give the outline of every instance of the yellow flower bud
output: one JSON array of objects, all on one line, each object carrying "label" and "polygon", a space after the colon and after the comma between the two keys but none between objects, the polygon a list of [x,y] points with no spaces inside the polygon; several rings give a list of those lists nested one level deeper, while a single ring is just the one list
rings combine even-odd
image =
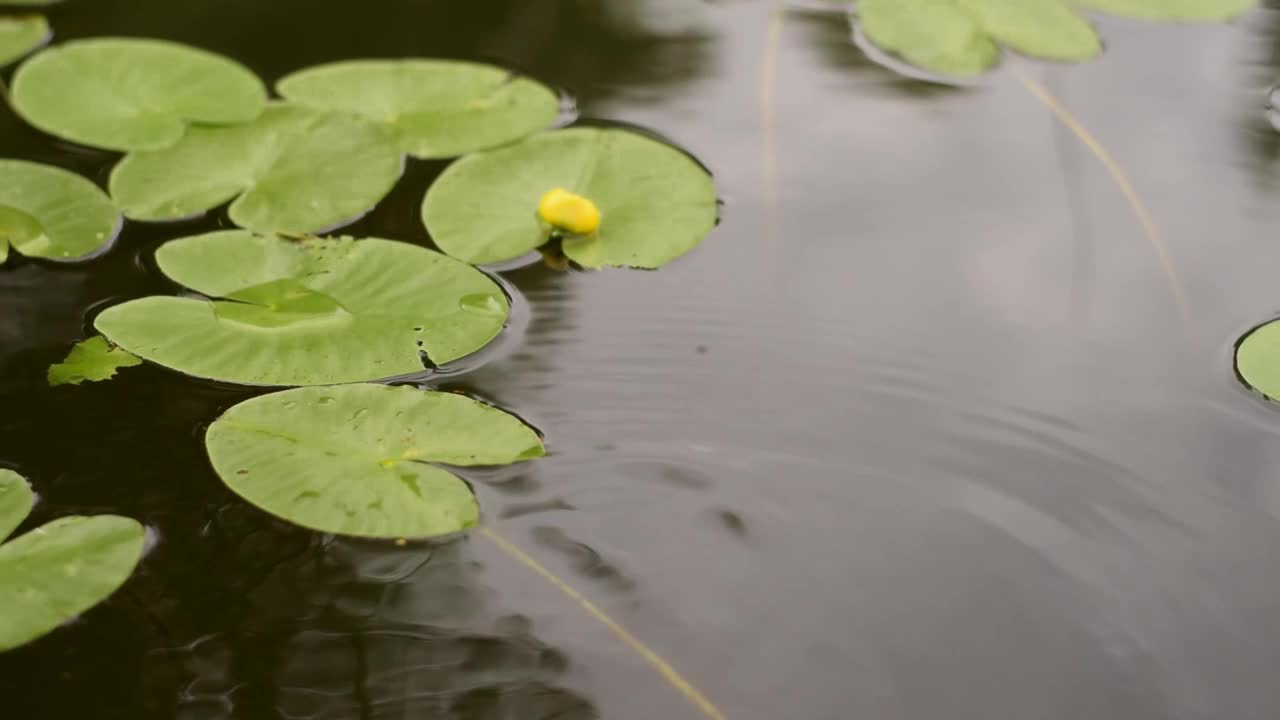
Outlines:
[{"label": "yellow flower bud", "polygon": [[557,229],[573,235],[586,235],[596,232],[601,222],[601,212],[591,200],[561,188],[556,188],[543,195],[539,203],[537,214],[543,222]]}]

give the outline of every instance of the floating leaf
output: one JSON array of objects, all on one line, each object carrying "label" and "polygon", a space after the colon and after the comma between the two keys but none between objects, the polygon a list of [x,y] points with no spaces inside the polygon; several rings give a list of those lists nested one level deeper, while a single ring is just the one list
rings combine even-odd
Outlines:
[{"label": "floating leaf", "polygon": [[1058,0],[861,0],[856,7],[857,20],[867,39],[880,48],[926,70],[952,76],[971,76],[987,71],[999,61],[998,41],[1023,53],[1048,59],[1071,61],[1088,59],[1101,52],[1101,42],[1087,21],[1071,7]]},{"label": "floating leaf", "polygon": [[1250,386],[1272,400],[1280,401],[1280,320],[1267,323],[1256,328],[1243,337],[1236,349],[1236,367],[1242,379]]},{"label": "floating leaf", "polygon": [[861,0],[855,8],[858,27],[867,39],[878,48],[921,68],[946,75],[967,76],[982,74],[999,61],[999,49],[972,14],[963,9],[953,0]]},{"label": "floating leaf", "polygon": [[42,44],[50,37],[50,29],[44,16],[32,15],[23,17],[0,17],[0,65],[6,65],[21,57]]},{"label": "floating leaf", "polygon": [[35,497],[28,483],[19,475],[11,470],[5,469],[0,469],[0,542],[6,540],[28,515],[34,506]]},{"label": "floating leaf", "polygon": [[[34,640],[106,599],[128,578],[141,557],[144,535],[142,527],[132,519],[106,515],[91,517],[63,517],[0,545],[0,630],[0,651],[11,649]],[[25,481],[12,471],[0,470],[0,540],[4,539],[30,511],[34,499]]]},{"label": "floating leaf", "polygon": [[370,209],[390,191],[402,173],[403,159],[389,130],[354,115],[273,104],[257,119],[247,124],[219,127],[193,127],[179,143],[163,150],[130,153],[112,172],[109,184],[112,196],[128,218],[143,221],[175,220],[203,213],[233,199],[228,214],[237,225],[260,232],[309,233],[349,223]]},{"label": "floating leaf", "polygon": [[120,215],[104,192],[91,182],[73,173],[54,167],[17,160],[0,160],[0,262],[4,261],[9,245],[25,256],[61,260],[85,259],[103,250],[113,241],[120,227]]},{"label": "floating leaf", "polygon": [[189,124],[229,124],[249,121],[261,114],[267,98],[261,81],[246,68],[220,55],[175,43],[137,38],[99,38],[75,41],[48,48],[25,62],[14,76],[11,98],[15,110],[32,125],[60,138],[90,146],[119,151],[158,149],[172,145],[182,138]]},{"label": "floating leaf", "polygon": [[517,144],[461,158],[450,166],[427,192],[422,209],[423,220],[437,245],[451,255],[473,263],[491,263],[518,257],[545,243],[554,229],[543,225],[538,216],[539,203],[549,191],[559,188],[593,202],[600,214],[598,231],[586,236],[565,236],[562,248],[567,256],[585,267],[620,266],[655,268],[667,263],[696,246],[715,225],[717,213],[715,187],[706,171],[682,152],[660,142],[625,130],[577,128],[541,133]]},{"label": "floating leaf", "polygon": [[413,245],[383,239],[311,238],[298,241],[240,231],[224,231],[170,241],[155,254],[161,270],[173,280],[207,296],[228,298],[224,302],[174,297],[147,297],[106,309],[95,321],[95,327],[114,343],[143,358],[191,375],[237,383],[267,385],[315,385],[362,381],[423,372],[422,350],[437,364],[457,359],[484,346],[500,332],[508,315],[508,303],[500,287],[478,270],[441,254]]},{"label": "floating leaf", "polygon": [[1237,15],[1255,5],[1255,0],[858,0],[854,15],[865,38],[877,47],[923,69],[940,74],[959,77],[977,75],[990,69],[1000,60],[998,43],[1029,56],[1061,61],[1081,61],[1095,56],[1103,50],[1099,37],[1080,11],[1088,8],[1123,16],[1173,20],[1221,20]]},{"label": "floating leaf", "polygon": [[261,509],[298,525],[323,532],[381,538],[422,537],[454,533],[476,525],[479,510],[467,484],[446,470],[426,463],[435,462],[458,466],[502,465],[542,456],[545,449],[537,433],[514,416],[461,395],[390,386],[359,384],[333,387],[296,389],[257,397],[234,406],[210,426],[205,441],[214,470],[234,492]]},{"label": "floating leaf", "polygon": [[50,367],[47,373],[47,381],[50,386],[57,386],[67,384],[79,384],[85,381],[103,381],[114,377],[118,369],[140,365],[143,360],[120,348],[111,346],[102,336],[95,336],[75,344],[65,360]]},{"label": "floating leaf", "polygon": [[326,64],[294,73],[277,82],[277,91],[292,103],[324,109],[354,112],[389,127],[398,135],[403,152],[418,158],[451,157],[512,142],[549,126],[558,116],[559,104],[555,92],[538,83],[495,66],[466,62],[431,60],[363,60]]}]

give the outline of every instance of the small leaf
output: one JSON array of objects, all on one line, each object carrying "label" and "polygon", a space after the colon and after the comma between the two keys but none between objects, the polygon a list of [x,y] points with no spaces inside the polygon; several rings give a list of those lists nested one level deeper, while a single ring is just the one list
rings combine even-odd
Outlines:
[{"label": "small leaf", "polygon": [[193,127],[179,143],[162,150],[131,153],[114,168],[109,183],[111,195],[130,220],[169,221],[201,214],[231,200],[229,216],[237,225],[260,232],[309,233],[346,224],[368,211],[390,191],[402,173],[403,159],[390,130],[352,115],[273,104],[257,120],[241,125],[217,127]]},{"label": "small leaf", "polygon": [[25,256],[57,260],[79,260],[91,257],[107,248],[117,235],[121,222],[120,215],[104,192],[89,180],[59,168],[17,160],[0,160],[0,245],[9,245]]},{"label": "small leaf", "polygon": [[451,157],[512,142],[549,126],[559,114],[558,96],[545,86],[498,67],[468,62],[412,59],[383,61],[373,60],[346,61],[313,67],[288,75],[277,83],[279,94],[291,102],[315,108],[353,112],[386,126],[398,136],[403,152],[419,158]]},{"label": "small leaf", "polygon": [[44,17],[39,15],[32,15],[20,17],[0,17],[0,65],[6,65],[22,57],[48,40],[51,34],[48,24]]},{"label": "small leaf", "polygon": [[189,123],[214,124],[242,123],[257,117],[265,107],[266,93],[261,81],[248,69],[220,55],[175,43],[137,38],[96,38],[69,42],[46,49],[22,64],[13,78],[11,101],[17,113],[34,126],[62,139],[104,149],[125,151],[164,148],[181,140]]},{"label": "small leaf", "polygon": [[714,227],[717,215],[716,192],[710,176],[696,162],[677,149],[635,133],[614,129],[577,128],[543,133],[516,144],[462,158],[449,166],[427,192],[422,209],[423,220],[437,245],[451,255],[473,263],[493,263],[518,257],[546,243],[551,231],[538,216],[539,203],[550,190],[561,189],[590,201],[598,211],[598,229],[589,235],[565,237],[563,249],[567,256],[585,267],[622,266],[657,268],[695,247]]},{"label": "small leaf", "polygon": [[313,238],[298,241],[240,231],[224,231],[170,241],[155,254],[160,269],[173,280],[207,296],[229,298],[223,302],[173,297],[146,297],[109,308],[96,318],[95,327],[114,343],[147,360],[195,376],[253,385],[322,385],[378,379],[423,372],[422,352],[439,365],[480,349],[502,331],[510,307],[500,287],[478,270],[441,254],[413,245],[383,239]]},{"label": "small leaf", "polygon": [[1280,320],[1269,322],[1254,329],[1244,336],[1236,347],[1236,368],[1242,379],[1250,386],[1271,400],[1280,401]]},{"label": "small leaf", "polygon": [[1091,25],[1072,7],[1060,0],[956,0],[958,5],[972,14],[992,39],[1018,52],[1040,58],[1061,61],[1080,61],[1096,57],[1102,50],[1102,43]]},{"label": "small leaf", "polygon": [[860,0],[854,11],[859,27],[868,40],[877,47],[911,64],[932,72],[959,77],[978,75],[994,67],[999,59],[999,49],[973,14],[960,7],[954,0]]},{"label": "small leaf", "polygon": [[514,416],[460,395],[381,385],[358,384],[333,387],[303,388],[260,396],[234,406],[210,426],[205,441],[213,467],[230,489],[262,510],[316,531],[379,538],[426,537],[460,532],[478,523],[478,507],[468,485],[445,469],[426,464],[430,461],[460,466],[508,464],[540,456],[545,452],[537,433]]},{"label": "small leaf", "polygon": [[118,369],[140,365],[143,360],[121,348],[111,346],[103,336],[94,336],[75,345],[63,362],[51,366],[46,374],[49,386],[57,386],[67,384],[79,384],[85,381],[103,381],[114,377]]},{"label": "small leaf", "polygon": [[[132,519],[105,515],[92,517],[63,517],[0,545],[0,633],[0,651],[12,649],[36,639],[101,602],[119,588],[132,572],[141,557],[144,537],[143,528]],[[34,499],[25,481],[13,471],[0,470],[0,540],[8,536],[29,513]]]},{"label": "small leaf", "polygon": [[0,542],[4,541],[22,522],[29,514],[34,505],[35,497],[27,481],[21,476],[11,470],[5,469],[0,469]]},{"label": "small leaf", "polygon": [[853,14],[863,35],[871,44],[913,65],[941,75],[960,77],[978,75],[994,67],[999,59],[999,43],[1028,56],[1061,61],[1080,61],[1099,55],[1103,44],[1080,10],[1095,10],[1121,16],[1162,20],[1225,20],[1254,7],[1256,0],[859,0]]}]

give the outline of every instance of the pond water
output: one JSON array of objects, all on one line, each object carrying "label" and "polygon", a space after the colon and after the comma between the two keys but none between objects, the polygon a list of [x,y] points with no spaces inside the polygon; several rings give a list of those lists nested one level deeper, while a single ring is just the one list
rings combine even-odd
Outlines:
[{"label": "pond water", "polygon": [[[1280,137],[1265,122],[1265,90],[1280,74],[1280,12],[1263,8],[1228,26],[1161,25],[1100,19],[1107,54],[1079,67],[1021,62],[966,90],[907,82],[864,58],[841,16],[797,10],[780,16],[770,2],[535,0],[327,2],[71,0],[48,11],[59,40],[113,33],[171,38],[241,59],[269,82],[302,66],[351,57],[434,56],[486,60],[522,69],[574,97],[581,117],[638,123],[683,145],[714,171],[724,202],[722,225],[695,252],[659,272],[557,273],[537,264],[503,274],[520,294],[511,331],[491,352],[431,381],[511,408],[546,433],[550,458],[502,470],[469,472],[489,525],[657,652],[730,719],[975,718],[1268,719],[1280,716],[1280,584],[1274,566],[1280,542],[1280,413],[1238,386],[1230,361],[1235,338],[1280,308]],[[2,714],[12,718],[621,719],[709,717],[579,603],[481,534],[435,545],[334,541],[272,520],[233,497],[208,467],[201,432],[221,411],[259,391],[208,385],[147,365],[107,383],[49,390],[43,376],[108,303],[172,290],[150,258],[160,241],[225,225],[218,217],[171,226],[128,224],[112,252],[83,266],[53,266],[12,257],[0,273],[0,464],[29,476],[42,501],[28,526],[73,512],[114,512],[144,521],[155,544],[134,577],[111,601],[30,646],[0,656]],[[430,244],[417,218],[420,195],[446,162],[414,162],[393,195],[347,232]],[[71,167],[103,184],[114,155],[70,148],[28,128],[0,111],[1,154]],[[1024,83],[1047,90],[1110,155],[1110,168]]]}]

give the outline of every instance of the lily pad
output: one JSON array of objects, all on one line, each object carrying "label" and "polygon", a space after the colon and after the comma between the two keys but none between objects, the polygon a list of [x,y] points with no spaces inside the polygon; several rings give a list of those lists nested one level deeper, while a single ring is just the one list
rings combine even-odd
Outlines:
[{"label": "lily pad", "polygon": [[951,76],[971,76],[986,72],[997,64],[1000,54],[998,41],[1032,56],[1067,61],[1088,59],[1101,52],[1101,43],[1088,22],[1071,7],[1058,0],[860,0],[855,9],[858,25],[869,41],[879,48],[925,70]]},{"label": "lily pad", "polygon": [[[123,584],[136,566],[142,554],[144,530],[136,521],[122,517],[105,515],[92,517],[63,517],[0,545],[0,607],[5,608],[0,618],[0,651],[11,649],[37,639],[104,600]],[[35,499],[25,481],[13,471],[0,470],[0,541],[8,536],[30,512]]]},{"label": "lily pad", "polygon": [[508,464],[542,456],[545,451],[537,432],[512,415],[460,395],[381,385],[360,384],[325,388],[301,388],[257,397],[234,406],[210,426],[205,442],[215,471],[232,490],[258,508],[303,527],[336,534],[383,538],[424,537],[455,533],[474,526],[478,520],[478,504],[465,482],[432,462],[460,466]]},{"label": "lily pad", "polygon": [[1243,337],[1236,347],[1236,368],[1241,378],[1250,386],[1272,400],[1280,401],[1280,320],[1267,323],[1256,328]]},{"label": "lily pad", "polygon": [[79,384],[85,381],[102,381],[114,377],[118,369],[140,365],[143,360],[120,348],[111,346],[103,336],[95,336],[75,344],[65,360],[50,367],[47,373],[47,381],[50,386],[57,386],[67,384]]},{"label": "lily pad", "polygon": [[54,167],[18,160],[0,160],[0,263],[6,258],[9,246],[25,256],[58,260],[75,260],[88,258],[104,250],[116,238],[121,222],[120,215],[104,192],[91,182],[73,173]]},{"label": "lily pad", "polygon": [[402,173],[403,157],[390,130],[354,115],[273,104],[256,120],[240,125],[217,127],[194,127],[174,146],[160,150],[131,153],[114,168],[108,185],[112,196],[128,218],[143,221],[170,221],[201,214],[231,200],[229,216],[236,225],[260,232],[309,233],[348,224],[373,207],[391,190]]},{"label": "lily pad", "polygon": [[112,342],[142,358],[193,376],[252,385],[321,385],[371,380],[423,372],[423,352],[437,365],[454,360],[481,348],[501,332],[510,308],[500,287],[477,269],[425,248],[385,239],[315,238],[297,240],[236,230],[211,233],[172,241],[161,246],[155,255],[161,270],[171,279],[206,296],[227,298],[217,302],[185,297],[146,297],[106,309],[95,321],[96,328]]},{"label": "lily pad", "polygon": [[50,29],[45,17],[38,15],[21,17],[0,17],[0,65],[6,65],[21,57],[42,44],[50,37]]},{"label": "lily pad", "polygon": [[930,72],[959,77],[983,74],[998,63],[1001,45],[1030,56],[1057,61],[1081,61],[1101,53],[1102,43],[1081,11],[1094,10],[1122,16],[1163,20],[1220,20],[1236,16],[1255,5],[1257,0],[859,0],[853,14],[864,37],[876,47]]},{"label": "lily pad", "polygon": [[284,77],[275,86],[282,96],[293,103],[317,108],[358,113],[375,122],[385,124],[398,136],[403,152],[418,158],[452,157],[509,143],[548,127],[557,118],[560,104],[555,93],[545,86],[495,66],[468,62],[416,60],[365,60],[341,62],[312,67]]},{"label": "lily pad", "polygon": [[0,542],[6,540],[28,515],[34,506],[35,497],[25,479],[13,471],[6,469],[0,469]]},{"label": "lily pad", "polygon": [[66,140],[103,149],[124,151],[160,149],[174,144],[184,136],[189,124],[229,124],[250,121],[262,113],[266,100],[265,87],[251,71],[235,62],[214,53],[174,43],[140,38],[95,38],[56,45],[32,57],[19,68],[13,80],[11,100],[16,112],[35,127]]},{"label": "lily pad", "polygon": [[465,157],[450,165],[426,193],[421,217],[435,242],[444,252],[472,263],[491,263],[516,258],[542,245],[558,231],[539,220],[538,207],[547,193],[558,188],[581,197],[598,207],[599,228],[586,236],[565,235],[562,249],[568,257],[585,267],[624,266],[656,269],[695,247],[714,227],[717,216],[717,197],[712,179],[700,165],[679,150],[636,133],[618,129],[574,128],[543,133],[509,146]]}]

